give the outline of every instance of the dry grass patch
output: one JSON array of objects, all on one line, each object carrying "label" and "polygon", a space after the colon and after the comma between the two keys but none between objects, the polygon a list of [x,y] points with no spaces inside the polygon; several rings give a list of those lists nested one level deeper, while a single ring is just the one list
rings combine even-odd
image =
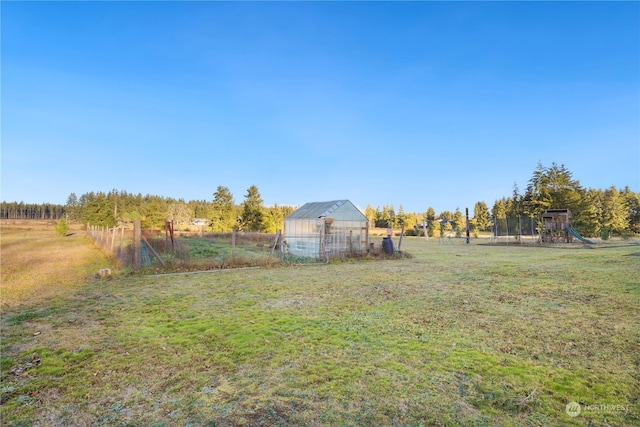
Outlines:
[{"label": "dry grass patch", "polygon": [[8,224],[3,222],[0,234],[0,272],[2,291],[1,307],[5,310],[22,305],[35,305],[55,297],[68,294],[78,287],[91,280],[100,268],[109,266],[111,262],[103,252],[89,243],[82,232],[77,229],[70,231],[71,235],[63,237],[55,233],[55,225],[38,222],[31,225],[23,221],[19,224]]}]

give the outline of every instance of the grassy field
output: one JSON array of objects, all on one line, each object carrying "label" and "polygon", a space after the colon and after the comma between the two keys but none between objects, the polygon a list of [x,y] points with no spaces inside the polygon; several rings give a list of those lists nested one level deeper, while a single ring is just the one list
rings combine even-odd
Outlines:
[{"label": "grassy field", "polygon": [[[2,425],[41,425],[272,426],[467,425],[480,426],[615,425],[640,425],[640,256],[640,248],[619,240],[599,249],[486,246],[474,240],[471,245],[439,245],[436,240],[404,238],[402,248],[413,256],[405,259],[337,262],[326,265],[276,267],[155,276],[116,275],[108,280],[92,276],[106,261],[81,235],[58,237],[51,231],[2,230]],[[572,418],[565,410],[568,402],[579,402],[582,413]],[[52,252],[73,263],[48,263]]]},{"label": "grassy field", "polygon": [[52,298],[75,292],[80,284],[85,284],[87,278],[96,274],[100,268],[109,266],[110,261],[101,251],[90,244],[84,237],[84,233],[77,225],[70,228],[67,238],[56,234],[54,221],[3,221],[0,225],[0,273],[2,281],[0,308],[4,309],[27,305],[33,306],[48,301]]}]

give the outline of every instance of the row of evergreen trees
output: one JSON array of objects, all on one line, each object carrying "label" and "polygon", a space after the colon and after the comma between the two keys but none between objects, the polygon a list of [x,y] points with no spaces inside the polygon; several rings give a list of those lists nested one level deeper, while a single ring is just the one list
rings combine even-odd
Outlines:
[{"label": "row of evergreen trees", "polygon": [[258,189],[255,185],[248,189],[241,204],[236,204],[228,187],[218,186],[212,201],[202,200],[195,200],[187,202],[182,199],[175,199],[152,195],[132,194],[125,191],[113,190],[109,192],[91,192],[83,194],[79,197],[74,193],[69,194],[66,205],[27,205],[23,203],[15,203],[2,202],[0,209],[0,219],[58,219],[65,217],[70,221],[77,221],[94,225],[111,227],[117,224],[140,219],[144,229],[164,229],[165,220],[174,221],[174,227],[181,229],[200,228],[192,225],[194,219],[205,219],[207,223],[206,231],[225,232],[233,230],[264,232],[273,233],[282,228],[284,217],[293,212],[294,208],[289,206],[279,206],[265,207]]},{"label": "row of evergreen trees", "polygon": [[166,220],[172,221],[177,229],[189,229],[194,219],[205,219],[207,224],[206,231],[223,232],[234,230],[274,233],[281,228],[285,216],[292,212],[294,208],[286,206],[265,207],[257,186],[253,185],[247,191],[241,204],[236,204],[233,195],[227,187],[218,186],[212,201],[202,200],[194,200],[187,202],[182,199],[175,199],[149,195],[143,196],[139,194],[135,195],[122,191],[113,190],[108,193],[85,193],[79,198],[73,193],[69,196],[66,206],[70,219],[103,226],[112,226],[118,223],[140,219],[144,229],[163,229]]},{"label": "row of evergreen trees", "polygon": [[[473,230],[488,231],[494,218],[500,219],[517,216],[539,218],[546,209],[571,209],[573,217],[573,225],[585,236],[595,236],[605,232],[640,234],[640,194],[632,191],[627,187],[619,189],[613,186],[605,190],[585,189],[565,166],[553,163],[549,168],[539,163],[527,185],[525,192],[521,195],[517,184],[514,184],[513,195],[495,201],[491,211],[484,201],[475,202],[470,223]],[[465,216],[458,207],[455,211],[443,211],[437,215],[431,206],[423,214],[405,213],[401,204],[396,213],[392,205],[374,208],[370,204],[364,212],[374,227],[394,227],[403,222],[406,229],[413,229],[426,219],[429,236],[437,235],[440,228],[454,228],[461,231],[465,226]]]},{"label": "row of evergreen trees", "polygon": [[[130,194],[125,191],[95,192],[85,193],[78,198],[74,192],[70,194],[65,205],[39,204],[29,204],[13,202],[2,202],[0,208],[0,219],[59,219],[65,215],[71,220],[105,226],[141,219],[144,229],[163,229],[166,220],[173,220],[175,227],[186,229],[194,218],[206,219],[208,231],[225,232],[234,229],[246,231],[274,232],[282,227],[284,218],[296,208],[289,206],[279,206],[265,207],[257,186],[248,187],[242,203],[236,204],[233,195],[227,187],[218,186],[211,201],[203,200],[187,201],[152,195]],[[619,233],[640,233],[640,194],[632,191],[627,187],[623,189],[612,187],[604,190],[584,189],[565,166],[553,163],[549,168],[539,163],[522,195],[516,184],[511,196],[496,200],[491,210],[483,200],[474,204],[471,224],[473,229],[481,231],[489,230],[493,218],[524,216],[538,217],[547,209],[571,209],[574,225],[584,236],[596,236],[604,230]],[[391,204],[376,208],[369,205],[364,212],[373,227],[397,227],[403,223],[406,230],[413,230],[427,220],[429,235],[437,235],[442,224],[460,229],[464,228],[465,218],[459,207],[452,211],[444,211],[437,214],[431,206],[423,213],[406,213],[401,204],[396,212]]]},{"label": "row of evergreen trees", "polygon": [[0,205],[0,218],[5,219],[27,219],[50,220],[59,220],[65,213],[65,206],[63,205],[46,203],[39,204],[19,202],[3,202]]},{"label": "row of evergreen trees", "polygon": [[[399,228],[402,223],[406,232],[411,235],[414,230],[420,232],[423,228],[423,222],[425,222],[428,235],[437,237],[442,230],[449,229],[463,230],[466,222],[465,214],[458,208],[454,211],[444,211],[437,214],[433,207],[429,207],[426,212],[420,214],[416,213],[406,213],[400,204],[397,213],[394,209],[393,205],[384,205],[381,209],[380,207],[374,208],[369,204],[364,212],[368,219],[371,226],[381,228]],[[488,228],[489,219],[488,211],[484,222]],[[479,202],[482,204],[486,207],[485,202]],[[474,224],[475,218],[470,222]]]},{"label": "row of evergreen trees", "polygon": [[585,189],[565,166],[553,163],[551,167],[546,167],[539,163],[522,195],[515,184],[511,197],[506,197],[496,201],[492,209],[491,215],[498,218],[521,215],[538,218],[546,209],[571,209],[573,218],[573,224],[583,235],[594,236],[607,232],[640,234],[640,193],[632,192],[628,186],[623,189],[618,189],[614,186],[607,189]]}]

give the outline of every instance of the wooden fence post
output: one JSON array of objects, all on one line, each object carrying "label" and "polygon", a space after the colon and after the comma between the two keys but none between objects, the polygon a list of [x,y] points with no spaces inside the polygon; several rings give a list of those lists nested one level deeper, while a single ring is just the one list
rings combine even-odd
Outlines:
[{"label": "wooden fence post", "polygon": [[280,235],[279,244],[280,258],[283,262],[285,254],[284,241],[282,234]]},{"label": "wooden fence post", "polygon": [[134,269],[139,269],[141,266],[141,220],[134,220],[134,230],[133,234],[134,234],[133,238],[134,244],[134,257],[133,261],[134,265]]},{"label": "wooden fence post", "polygon": [[111,237],[110,251],[113,255],[114,251],[114,247],[116,235],[117,228],[114,226]]},{"label": "wooden fence post", "polygon": [[232,258],[235,257],[235,253],[236,235],[236,231],[234,227],[232,230],[232,244],[231,242],[232,250]]},{"label": "wooden fence post", "polygon": [[275,239],[270,251],[269,257],[271,257],[273,254],[275,249],[278,245],[280,238],[281,234],[281,230],[278,229],[276,235]]}]

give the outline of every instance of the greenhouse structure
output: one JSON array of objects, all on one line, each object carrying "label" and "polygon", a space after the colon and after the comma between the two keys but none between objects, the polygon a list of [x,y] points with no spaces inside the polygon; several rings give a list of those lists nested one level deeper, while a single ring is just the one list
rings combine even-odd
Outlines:
[{"label": "greenhouse structure", "polygon": [[323,258],[333,256],[343,256],[347,254],[366,252],[368,247],[368,219],[359,209],[348,200],[336,200],[324,202],[313,202],[305,204],[284,219],[284,238],[286,251],[292,255],[315,258]]}]

